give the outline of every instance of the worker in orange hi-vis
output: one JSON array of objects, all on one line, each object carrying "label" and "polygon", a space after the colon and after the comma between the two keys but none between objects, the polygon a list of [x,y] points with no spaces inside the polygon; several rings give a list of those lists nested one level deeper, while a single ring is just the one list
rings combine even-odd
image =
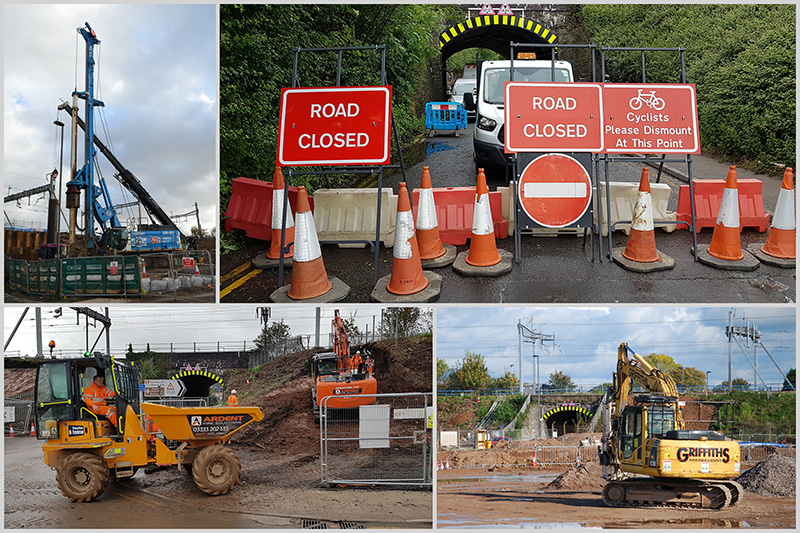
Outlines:
[{"label": "worker in orange hi-vis", "polygon": [[116,429],[118,424],[116,417],[116,407],[112,405],[107,405],[107,399],[115,397],[115,392],[104,385],[104,375],[100,369],[96,375],[95,375],[91,384],[85,388],[83,395],[83,400],[91,411],[96,414],[106,417]]},{"label": "worker in orange hi-vis", "polygon": [[363,371],[362,363],[363,364],[362,356],[358,350],[354,356],[353,355],[352,362],[352,368],[355,372],[360,373],[364,372]]},{"label": "worker in orange hi-vis", "polygon": [[238,397],[236,396],[237,390],[233,389],[227,400],[227,405],[230,407],[237,407],[239,406],[238,401]]},{"label": "worker in orange hi-vis", "polygon": [[367,354],[364,364],[366,372],[370,375],[372,375],[373,371],[374,363],[373,359],[368,356]]}]

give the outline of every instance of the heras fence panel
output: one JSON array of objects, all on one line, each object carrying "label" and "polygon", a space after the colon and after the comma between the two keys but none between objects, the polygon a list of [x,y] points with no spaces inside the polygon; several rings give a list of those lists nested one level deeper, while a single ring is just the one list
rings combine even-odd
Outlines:
[{"label": "heras fence panel", "polygon": [[141,277],[138,258],[134,256],[109,256],[107,257],[73,258],[63,260],[62,275],[62,295],[107,295],[114,294],[141,295]]},{"label": "heras fence panel", "polygon": [[55,295],[57,291],[58,260],[44,260],[40,261],[32,261],[28,263],[29,294],[34,295]]},{"label": "heras fence panel", "polygon": [[[432,420],[433,412],[431,395],[423,393],[344,395],[328,396],[322,399],[320,409],[321,474],[323,485],[343,484],[394,485],[432,487]],[[351,399],[357,397],[373,403],[349,409],[335,409],[328,406],[338,399]]]},{"label": "heras fence panel", "polygon": [[593,462],[597,462],[599,451],[597,446],[542,446],[534,449],[536,461],[536,465],[572,465],[578,463]]},{"label": "heras fence panel", "polygon": [[796,459],[796,447],[793,445],[774,445],[759,443],[758,444],[748,445],[746,444],[741,446],[741,463],[748,468],[753,466],[757,463],[764,460],[771,455],[777,455]]},{"label": "heras fence panel", "polygon": [[28,266],[28,261],[19,259],[11,259],[9,262],[9,284],[10,288],[28,293],[29,289]]}]

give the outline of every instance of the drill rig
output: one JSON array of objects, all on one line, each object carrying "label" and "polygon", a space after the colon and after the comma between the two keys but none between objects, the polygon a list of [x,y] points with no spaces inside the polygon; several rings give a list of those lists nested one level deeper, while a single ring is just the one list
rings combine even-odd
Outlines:
[{"label": "drill rig", "polygon": [[[732,479],[740,474],[740,448],[737,442],[726,440],[721,432],[702,430],[686,430],[680,407],[678,391],[672,378],[649,364],[644,358],[623,342],[618,349],[617,368],[603,408],[603,434],[600,459],[606,484],[603,491],[603,502],[610,507],[688,507],[718,509],[735,505],[743,495],[743,488]],[[632,382],[642,387],[647,393],[631,395]]]},{"label": "drill rig", "polygon": [[320,406],[323,399],[328,396],[335,396],[326,402],[328,409],[350,409],[365,405],[375,404],[377,389],[377,383],[372,374],[372,369],[358,359],[371,355],[365,350],[352,354],[345,327],[337,309],[332,323],[334,331],[334,352],[316,353],[311,360],[311,369],[313,382],[312,397],[315,420],[319,417]]}]

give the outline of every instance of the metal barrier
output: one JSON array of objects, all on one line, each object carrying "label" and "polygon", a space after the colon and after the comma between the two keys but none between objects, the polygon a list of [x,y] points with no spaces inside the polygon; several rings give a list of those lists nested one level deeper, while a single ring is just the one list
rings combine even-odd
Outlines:
[{"label": "metal barrier", "polygon": [[11,259],[9,263],[10,276],[9,284],[12,289],[24,292],[28,295],[57,295],[59,291],[59,268],[60,270],[60,295],[68,296],[141,295],[141,283],[137,258],[133,256],[104,256],[100,257],[71,258],[33,261]]},{"label": "metal barrier", "polygon": [[[13,417],[13,421],[4,422],[4,430],[6,435],[10,436],[11,427],[13,426],[15,436],[26,436],[30,434],[30,430],[33,419],[33,393],[21,395],[16,398],[4,397],[4,408],[8,410],[13,407],[14,412]],[[4,416],[4,421],[9,418]]]},{"label": "metal barrier", "polygon": [[749,445],[745,444],[741,446],[741,461],[742,465],[747,465],[751,467],[757,463],[765,459],[770,455],[776,454],[777,455],[796,459],[796,445],[771,445],[759,443],[756,445]]},{"label": "metal barrier", "polygon": [[[432,487],[433,456],[431,452],[433,411],[431,393],[396,393],[392,394],[346,395],[328,396],[322,399],[320,413],[321,480],[323,486],[334,484],[396,485]],[[335,409],[327,407],[331,398],[356,398],[375,398],[375,403],[352,409]]]},{"label": "metal barrier", "polygon": [[461,103],[447,102],[427,102],[425,109],[425,127],[430,130],[429,135],[431,136],[435,135],[435,130],[440,129],[452,129],[456,130],[456,138],[458,135],[458,129],[467,129],[467,115]]}]

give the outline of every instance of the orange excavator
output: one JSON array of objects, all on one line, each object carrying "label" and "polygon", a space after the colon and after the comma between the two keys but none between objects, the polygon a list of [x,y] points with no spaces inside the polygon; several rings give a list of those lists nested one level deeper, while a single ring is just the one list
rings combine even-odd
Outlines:
[{"label": "orange excavator", "polygon": [[335,315],[332,322],[334,331],[334,351],[315,354],[311,360],[311,369],[313,381],[312,398],[315,419],[319,419],[320,406],[324,405],[329,409],[352,409],[364,405],[374,404],[376,400],[377,382],[373,375],[373,362],[367,350],[357,350],[352,354],[343,319],[339,315],[339,310],[335,310]]}]

